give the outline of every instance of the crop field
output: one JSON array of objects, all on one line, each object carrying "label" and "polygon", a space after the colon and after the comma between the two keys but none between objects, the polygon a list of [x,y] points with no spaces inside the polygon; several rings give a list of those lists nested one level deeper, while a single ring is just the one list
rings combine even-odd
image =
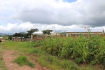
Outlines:
[{"label": "crop field", "polygon": [[24,55],[29,55],[31,59],[34,59],[36,55],[38,59],[37,58],[38,63],[41,63],[39,64],[45,67],[50,68],[53,70],[104,70],[105,68],[105,37],[101,37],[98,35],[89,37],[85,37],[81,35],[81,36],[75,38],[71,37],[55,38],[50,37],[45,39],[41,41],[29,42],[20,42],[6,41],[1,44],[2,45],[1,49],[4,50],[15,50],[19,51],[19,53],[23,55],[26,54]]},{"label": "crop field", "polygon": [[82,64],[97,65],[102,65],[102,67],[105,67],[105,37],[101,37],[98,35],[89,37],[85,37],[81,35],[82,36],[80,36],[76,38],[69,37],[61,38],[51,38],[47,39],[42,42],[43,48],[42,46],[43,50],[44,50],[48,53],[55,56],[59,57],[59,58],[72,60],[78,64]]}]

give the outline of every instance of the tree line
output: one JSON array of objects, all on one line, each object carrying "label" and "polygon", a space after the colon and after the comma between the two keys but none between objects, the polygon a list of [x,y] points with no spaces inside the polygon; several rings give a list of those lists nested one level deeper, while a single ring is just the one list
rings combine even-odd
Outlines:
[{"label": "tree line", "polygon": [[[9,38],[11,41],[12,37],[19,37],[30,38],[31,35],[35,32],[39,31],[37,28],[35,29],[31,29],[26,32],[22,32],[16,33],[12,35],[9,35]],[[50,35],[53,30],[52,30],[46,29],[48,30],[44,30],[42,31],[44,35],[45,34]]]}]

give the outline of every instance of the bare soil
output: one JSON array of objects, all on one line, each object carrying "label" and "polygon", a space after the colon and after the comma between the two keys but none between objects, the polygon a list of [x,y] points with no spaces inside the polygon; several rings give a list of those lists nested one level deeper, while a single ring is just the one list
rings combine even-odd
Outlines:
[{"label": "bare soil", "polygon": [[[4,62],[8,70],[50,70],[48,69],[47,68],[40,65],[36,60],[33,62],[35,65],[35,66],[36,67],[32,68],[26,65],[24,66],[19,66],[18,64],[14,63],[13,64],[13,60],[15,60],[19,55],[16,51],[4,50],[6,51],[2,51],[3,62]],[[32,59],[31,61],[33,61]]]}]

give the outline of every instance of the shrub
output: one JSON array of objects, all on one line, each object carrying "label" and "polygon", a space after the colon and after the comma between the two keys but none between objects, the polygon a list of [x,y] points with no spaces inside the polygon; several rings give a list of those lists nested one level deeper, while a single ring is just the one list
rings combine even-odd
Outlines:
[{"label": "shrub", "polygon": [[20,66],[27,65],[33,68],[34,66],[34,64],[29,61],[28,60],[26,56],[20,55],[22,56],[16,57],[18,58],[13,61],[14,62],[16,63]]},{"label": "shrub", "polygon": [[64,61],[61,61],[61,65],[63,69],[68,70],[78,70],[78,68],[76,64],[74,62],[66,60],[62,60]]}]

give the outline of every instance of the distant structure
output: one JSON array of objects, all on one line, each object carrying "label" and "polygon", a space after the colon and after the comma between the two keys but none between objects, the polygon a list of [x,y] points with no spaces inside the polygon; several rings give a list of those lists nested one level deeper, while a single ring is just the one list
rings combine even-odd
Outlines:
[{"label": "distant structure", "polygon": [[39,31],[38,32],[34,32],[31,36],[31,40],[39,40],[43,39],[43,32]]},{"label": "distant structure", "polygon": [[52,31],[50,35],[46,34],[42,34],[44,33],[40,31],[38,32],[34,32],[31,36],[31,40],[37,41],[38,40],[42,40],[50,36],[55,37],[56,35],[56,37],[61,35],[59,33],[54,31],[53,32]]},{"label": "distant structure", "polygon": [[81,33],[83,36],[86,36],[90,34],[92,36],[97,34],[98,35],[104,35],[104,29],[73,29],[75,30],[70,30],[63,33],[64,34],[67,36],[80,36]]},{"label": "distant structure", "polygon": [[60,33],[54,31],[54,32],[51,33],[51,36],[60,36]]},{"label": "distant structure", "polygon": [[12,41],[18,41],[16,42],[20,41],[24,41],[24,37],[12,37]]},{"label": "distant structure", "polygon": [[7,40],[3,37],[0,37],[1,42],[2,41],[3,41]]}]

